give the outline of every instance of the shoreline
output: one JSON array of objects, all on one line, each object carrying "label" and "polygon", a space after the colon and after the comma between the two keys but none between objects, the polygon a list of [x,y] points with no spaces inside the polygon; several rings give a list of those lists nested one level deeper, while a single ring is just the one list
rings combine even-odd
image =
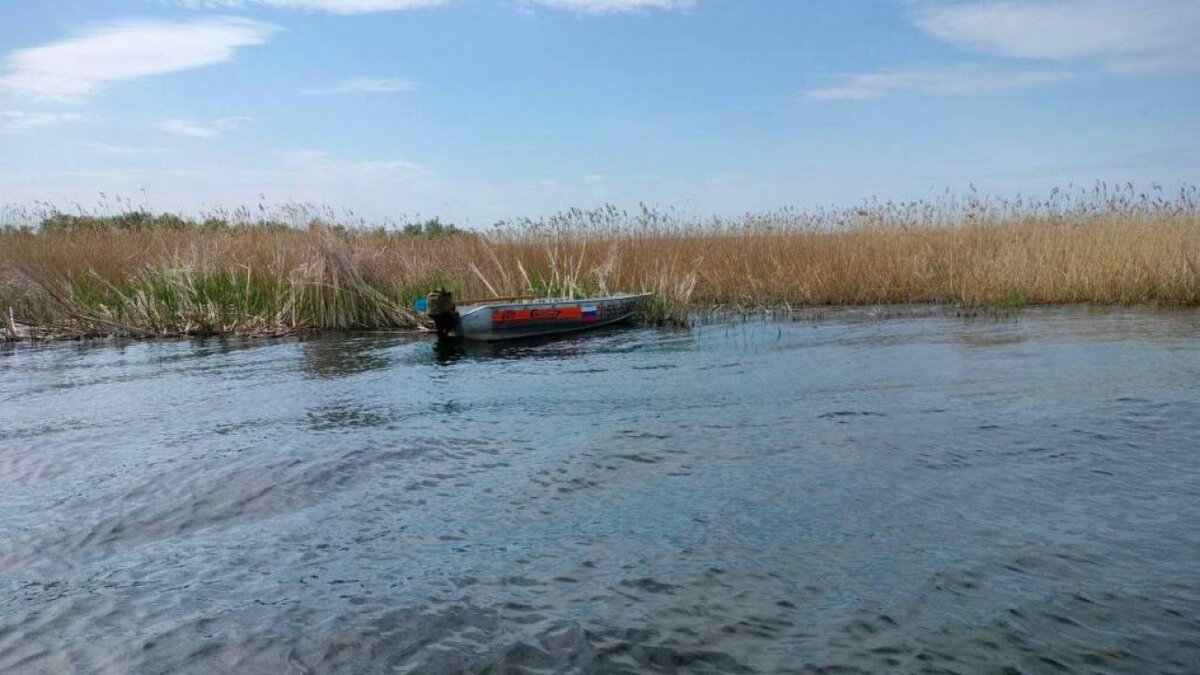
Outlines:
[{"label": "shoreline", "polygon": [[[860,305],[828,305],[760,307],[753,309],[719,307],[689,311],[689,321],[682,325],[645,322],[635,319],[623,326],[639,328],[660,328],[685,331],[751,322],[821,323],[828,322],[876,322],[946,318],[997,320],[1018,320],[1032,312],[1064,310],[1111,312],[1122,310],[1194,313],[1200,314],[1200,306],[1157,303],[1109,304],[1078,302],[1040,303],[1017,306],[993,306],[922,302]],[[432,329],[422,327],[370,328],[301,328],[292,330],[251,332],[234,330],[225,332],[137,334],[133,332],[90,333],[33,326],[16,322],[8,325],[0,336],[0,345],[47,344],[74,342],[100,343],[105,341],[140,342],[222,339],[268,340],[278,338],[305,338],[317,336],[351,336],[374,335],[428,337],[436,335]],[[568,335],[587,334],[583,331]]]}]

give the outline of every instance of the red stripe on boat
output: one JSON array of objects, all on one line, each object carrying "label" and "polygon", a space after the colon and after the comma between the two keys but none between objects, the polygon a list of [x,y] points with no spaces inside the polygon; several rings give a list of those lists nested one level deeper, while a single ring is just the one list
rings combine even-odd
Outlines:
[{"label": "red stripe on boat", "polygon": [[579,306],[574,307],[521,309],[511,310],[493,310],[491,318],[493,324],[505,324],[530,322],[561,321],[579,321],[583,319],[583,314]]}]

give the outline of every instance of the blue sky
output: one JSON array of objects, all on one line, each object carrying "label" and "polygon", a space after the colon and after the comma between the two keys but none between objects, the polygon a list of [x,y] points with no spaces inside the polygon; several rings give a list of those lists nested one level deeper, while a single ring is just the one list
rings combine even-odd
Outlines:
[{"label": "blue sky", "polygon": [[918,199],[973,185],[988,193],[1045,195],[1052,187],[1103,181],[1174,186],[1200,179],[1200,5],[1191,0],[17,0],[0,0],[0,203],[101,206],[100,194],[124,196],[154,209],[191,211],[310,201],[375,219],[434,216],[474,226],[576,206],[653,204],[700,215],[854,204],[867,197]]}]

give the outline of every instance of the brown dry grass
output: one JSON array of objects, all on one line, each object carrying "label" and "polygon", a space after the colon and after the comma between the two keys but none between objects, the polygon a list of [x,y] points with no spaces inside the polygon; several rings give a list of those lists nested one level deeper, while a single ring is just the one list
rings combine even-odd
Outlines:
[{"label": "brown dry grass", "polygon": [[1192,189],[1173,199],[1099,196],[1071,203],[972,202],[949,205],[883,205],[843,212],[810,214],[783,212],[729,221],[692,222],[670,212],[572,211],[549,219],[508,224],[486,234],[462,234],[433,238],[370,230],[335,231],[319,225],[305,229],[254,227],[36,232],[0,231],[0,309],[11,308],[16,322],[51,333],[153,335],[286,332],[295,330],[412,326],[418,321],[408,310],[411,299],[442,283],[464,298],[529,293],[651,291],[657,294],[646,320],[681,323],[694,310],[909,303],[946,303],[993,306],[1060,303],[1200,305],[1200,221]]}]

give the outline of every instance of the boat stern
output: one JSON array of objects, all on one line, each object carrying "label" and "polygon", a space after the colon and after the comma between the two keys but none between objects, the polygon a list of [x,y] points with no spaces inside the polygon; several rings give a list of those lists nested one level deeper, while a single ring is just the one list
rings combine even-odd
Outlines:
[{"label": "boat stern", "polygon": [[426,312],[433,321],[437,332],[438,338],[442,340],[449,338],[452,334],[460,332],[460,317],[451,292],[443,288],[428,293],[425,299],[426,303]]}]

